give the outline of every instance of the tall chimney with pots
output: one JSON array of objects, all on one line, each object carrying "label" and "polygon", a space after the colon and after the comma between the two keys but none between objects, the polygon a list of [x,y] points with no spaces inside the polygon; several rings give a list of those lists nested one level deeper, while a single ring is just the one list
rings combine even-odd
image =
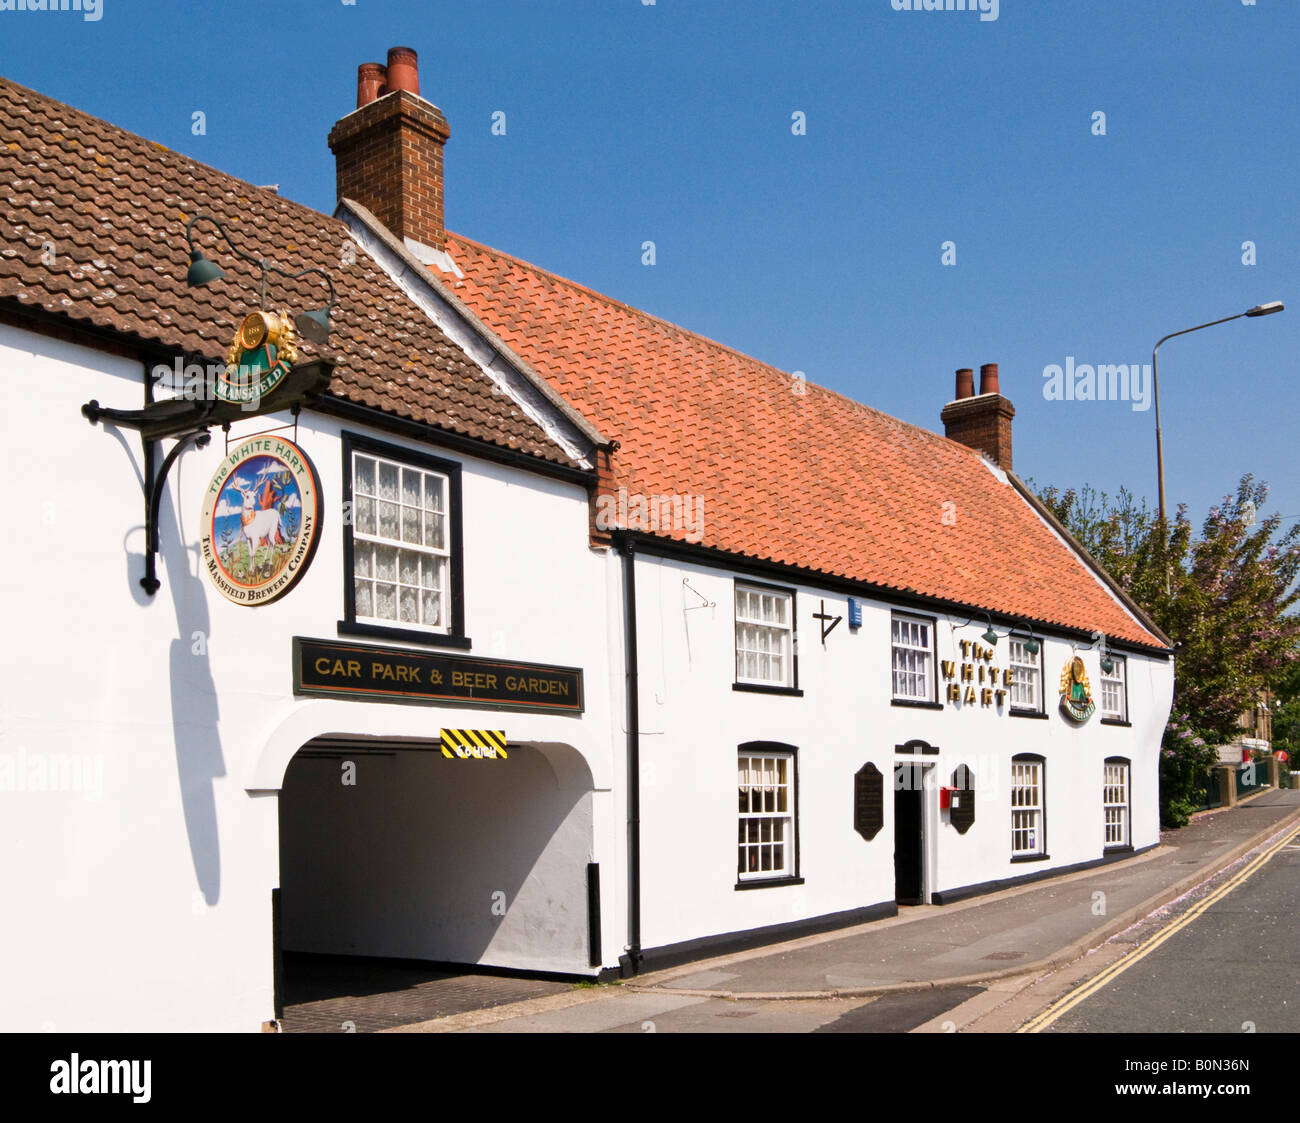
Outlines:
[{"label": "tall chimney with pots", "polygon": [[1000,393],[998,364],[984,364],[980,369],[980,393],[974,394],[973,371],[968,368],[957,369],[955,398],[943,408],[941,415],[947,437],[984,453],[1005,470],[1012,470],[1012,423],[1015,413],[1012,403]]},{"label": "tall chimney with pots", "polygon": [[404,46],[390,49],[387,64],[365,63],[358,68],[357,109],[336,123],[327,140],[335,155],[338,197],[352,199],[366,207],[399,239],[442,253],[446,245],[443,192],[443,150],[450,133],[447,121],[437,107],[420,97],[417,52]]}]

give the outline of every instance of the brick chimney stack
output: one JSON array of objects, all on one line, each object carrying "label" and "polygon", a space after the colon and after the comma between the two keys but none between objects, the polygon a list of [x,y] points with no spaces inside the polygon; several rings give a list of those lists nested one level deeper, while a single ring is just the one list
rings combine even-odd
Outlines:
[{"label": "brick chimney stack", "polygon": [[1000,393],[998,364],[984,364],[980,369],[980,393],[974,394],[973,371],[968,368],[957,369],[955,398],[940,413],[947,437],[986,454],[1003,469],[1012,471],[1012,423],[1015,413],[1012,403]]},{"label": "brick chimney stack", "polygon": [[411,48],[395,47],[388,52],[388,64],[366,63],[359,66],[357,109],[336,123],[327,140],[335,156],[338,198],[350,198],[368,208],[397,238],[442,253],[446,245],[443,192],[443,148],[449,137],[448,123],[438,108],[419,96],[418,56]]}]

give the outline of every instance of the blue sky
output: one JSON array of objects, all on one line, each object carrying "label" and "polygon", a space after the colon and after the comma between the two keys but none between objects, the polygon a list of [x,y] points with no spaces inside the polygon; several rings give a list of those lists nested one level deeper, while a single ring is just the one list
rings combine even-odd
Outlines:
[{"label": "blue sky", "polygon": [[[1299,5],[1292,0],[1054,0],[1001,0],[996,21],[961,12],[895,12],[890,0],[656,0],[355,0],[229,0],[208,4],[105,0],[97,22],[75,13],[0,12],[0,74],[323,211],[334,207],[334,163],[324,140],[333,122],[354,107],[356,66],[401,43],[420,52],[422,92],[450,119],[445,210],[450,227],[935,431],[957,367],[999,362],[1003,391],[1015,403],[1015,469],[1038,482],[1155,494],[1154,413],[1125,402],[1045,401],[1043,369],[1054,364],[1148,363],[1158,337],[1274,299],[1292,306],[1282,315],[1225,324],[1164,345],[1160,365],[1169,505],[1187,501],[1196,520],[1247,471],[1271,482],[1274,508],[1300,517],[1295,447],[1300,299]],[[493,112],[506,112],[506,136],[491,134]],[[656,242],[656,265],[640,263],[645,240]],[[956,243],[956,265],[943,266],[941,244]],[[192,135],[193,112],[206,114],[207,135]],[[1106,113],[1106,135],[1093,135],[1094,112]],[[806,115],[806,136],[791,131],[794,112]],[[1256,265],[1242,264],[1246,241],[1255,243]]]}]

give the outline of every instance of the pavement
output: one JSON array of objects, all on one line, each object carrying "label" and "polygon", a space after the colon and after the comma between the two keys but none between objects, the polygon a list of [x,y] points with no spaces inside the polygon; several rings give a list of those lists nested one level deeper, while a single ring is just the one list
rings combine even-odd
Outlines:
[{"label": "pavement", "polygon": [[952,1030],[952,1008],[971,1011],[956,1018],[959,1027],[1007,1000],[1028,979],[1049,975],[1058,987],[1087,970],[1088,954],[1120,935],[1159,921],[1152,916],[1242,860],[1252,850],[1300,822],[1300,790],[1268,790],[1236,806],[1198,814],[1185,829],[1162,833],[1159,847],[1130,859],[953,904],[905,908],[894,918],[649,973],[616,985],[584,986],[394,1027],[388,1032],[653,1031],[658,1028],[771,1029],[853,1032],[912,1029],[929,1017],[934,1030]]},{"label": "pavement", "polygon": [[1235,807],[1202,813],[1182,830],[1163,832],[1159,847],[1123,861],[949,905],[904,908],[896,918],[645,975],[625,984],[627,988],[701,997],[760,1000],[860,997],[929,988],[960,986],[1045,971],[1072,961],[1223,869],[1289,823],[1300,822],[1300,790],[1268,790]]},{"label": "pavement", "polygon": [[286,952],[284,956],[285,1006],[281,1026],[282,1032],[372,1032],[508,1005],[517,1010],[520,1003],[543,996],[567,994],[574,989],[571,982],[460,969],[439,969],[419,963]]}]

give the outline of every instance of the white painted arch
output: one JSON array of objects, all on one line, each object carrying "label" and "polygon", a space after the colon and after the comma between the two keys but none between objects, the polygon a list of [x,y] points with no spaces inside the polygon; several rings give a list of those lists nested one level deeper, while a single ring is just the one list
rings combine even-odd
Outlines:
[{"label": "white painted arch", "polygon": [[251,794],[280,791],[291,758],[311,741],[324,737],[347,737],[367,741],[437,741],[440,728],[505,728],[510,741],[532,745],[543,754],[554,771],[559,787],[606,792],[611,786],[609,753],[594,752],[585,743],[591,733],[568,715],[482,711],[406,705],[367,704],[329,699],[313,699],[298,703],[290,714],[276,721],[262,739],[262,747],[244,779],[243,787]]}]

